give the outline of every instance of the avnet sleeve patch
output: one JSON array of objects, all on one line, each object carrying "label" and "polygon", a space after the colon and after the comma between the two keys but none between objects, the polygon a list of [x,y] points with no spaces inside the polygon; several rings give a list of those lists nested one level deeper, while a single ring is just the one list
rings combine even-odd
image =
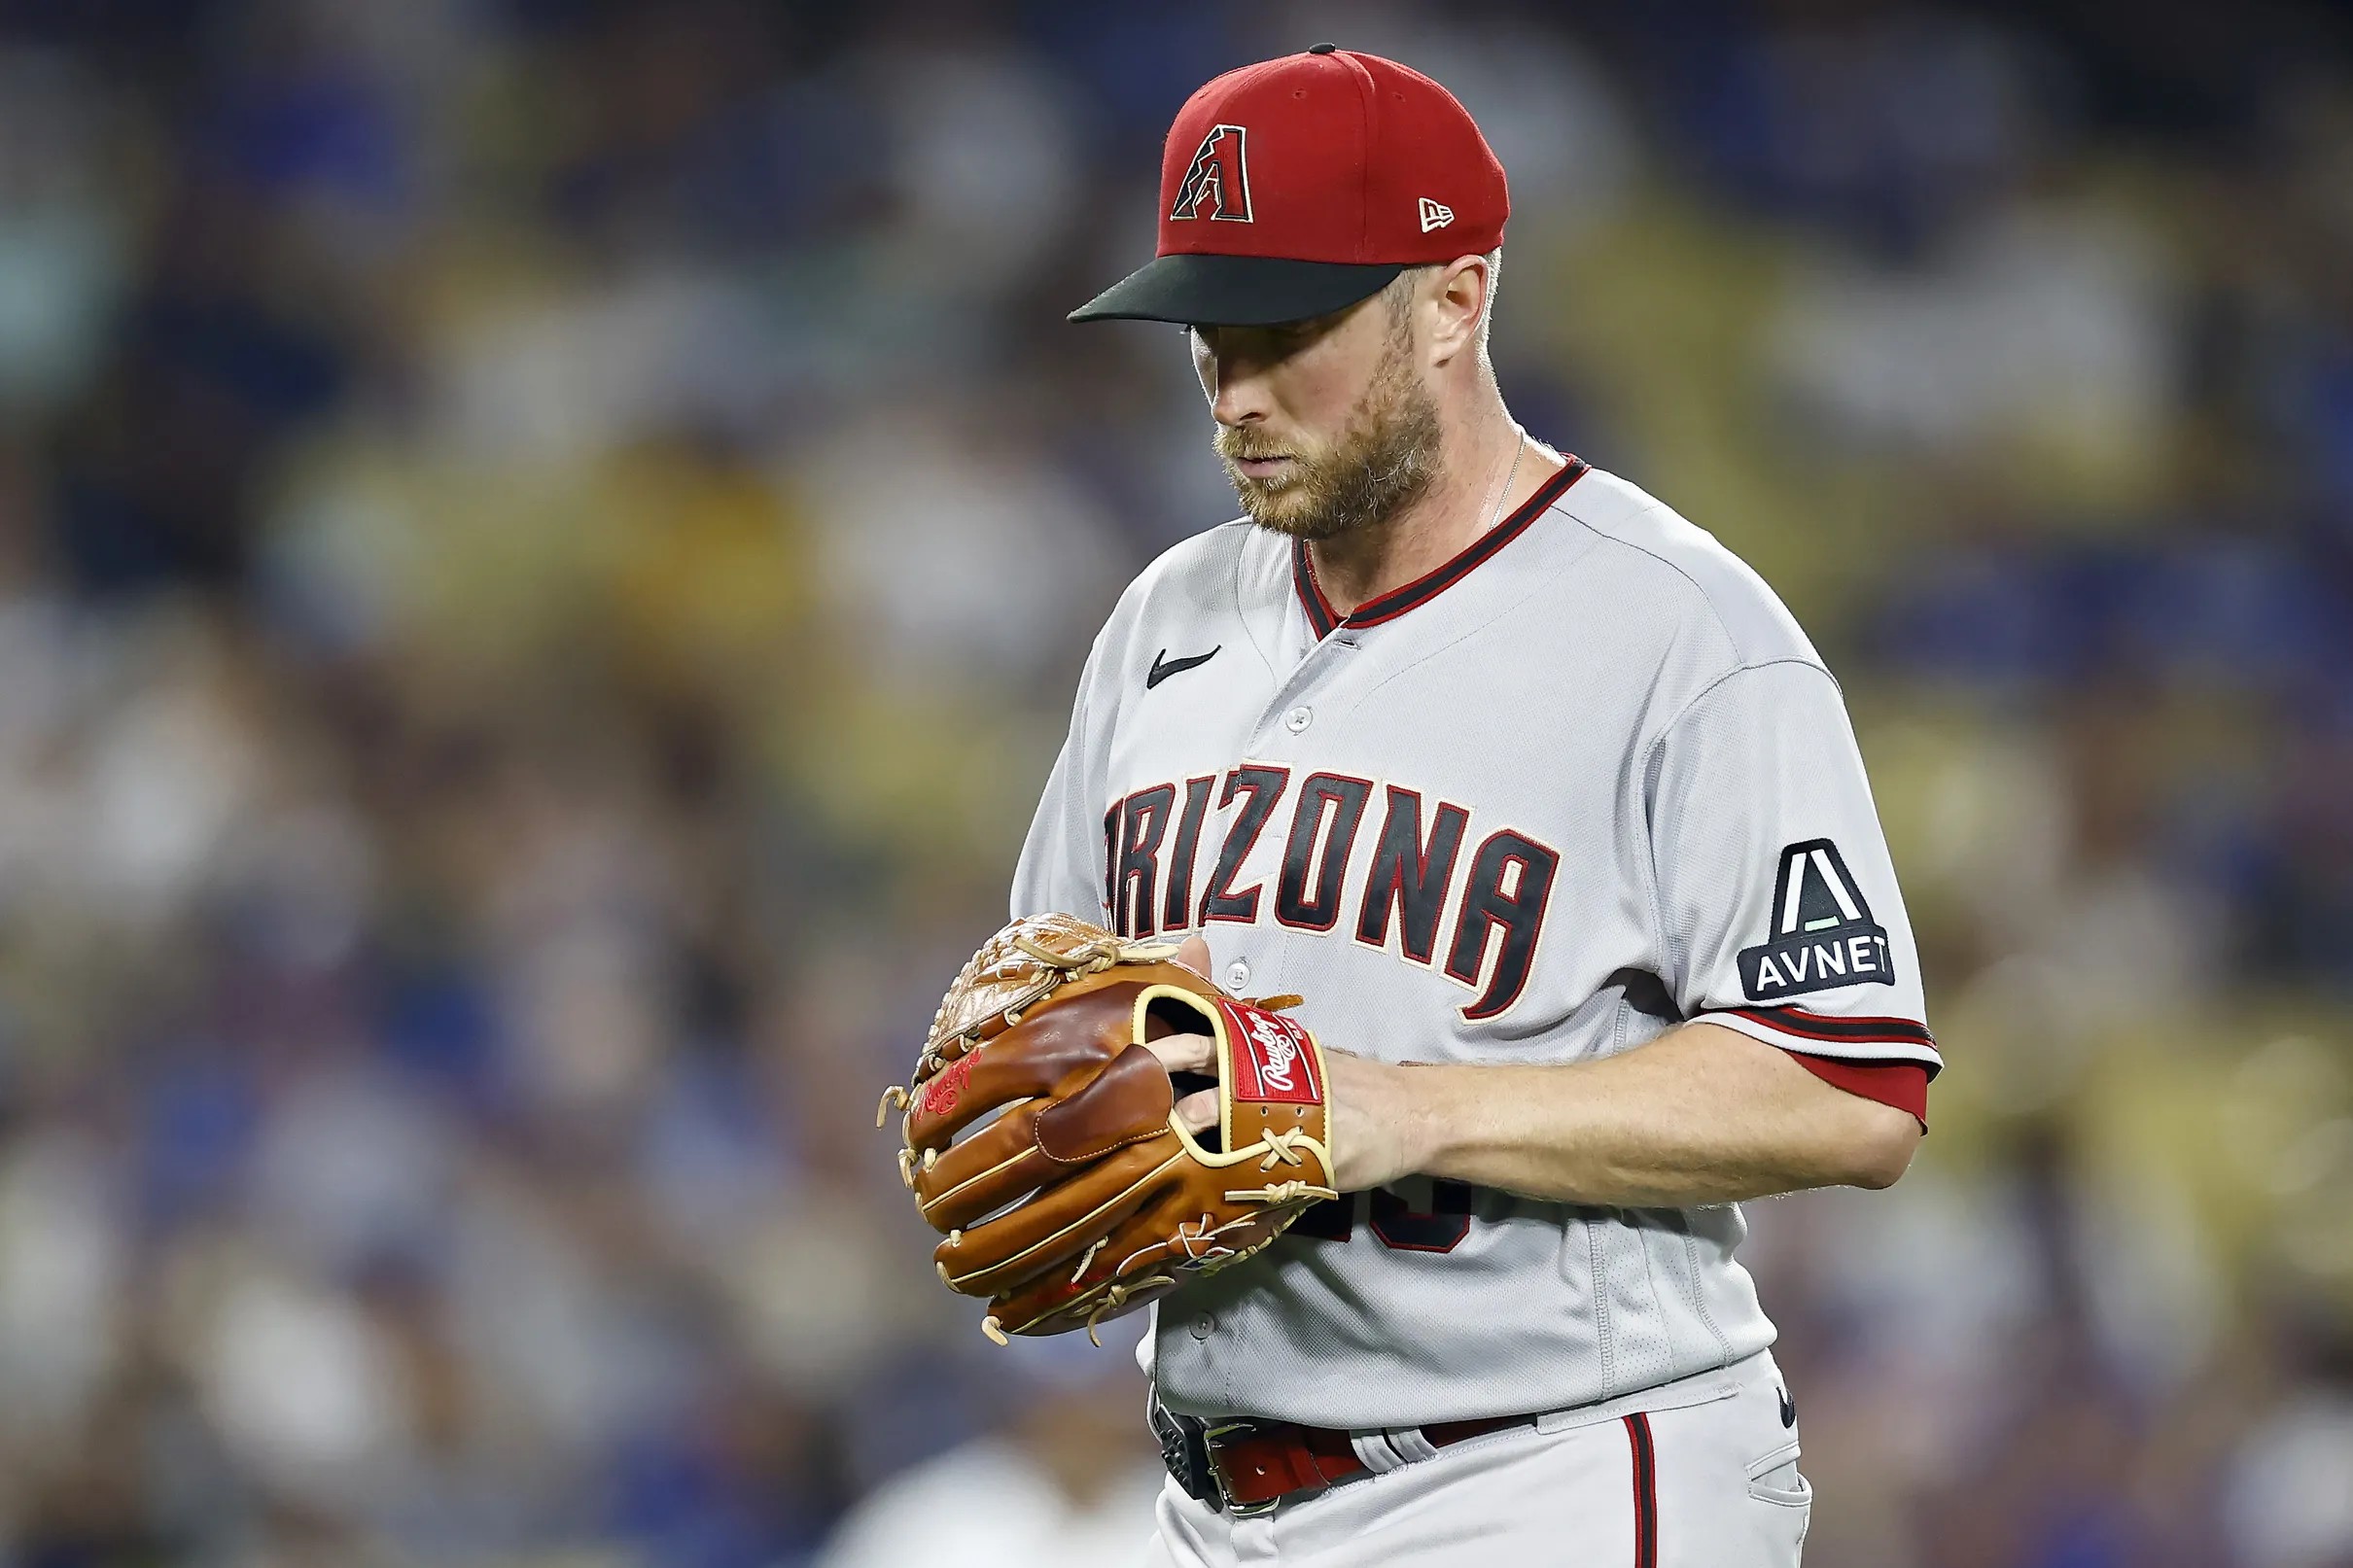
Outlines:
[{"label": "avnet sleeve patch", "polygon": [[1896,981],[1887,930],[1873,918],[1869,904],[1832,840],[1816,839],[1786,846],[1782,849],[1773,904],[1773,931],[1767,942],[1740,950],[1737,958],[1744,993],[1750,1000],[1770,1001],[1859,984],[1894,985]]}]

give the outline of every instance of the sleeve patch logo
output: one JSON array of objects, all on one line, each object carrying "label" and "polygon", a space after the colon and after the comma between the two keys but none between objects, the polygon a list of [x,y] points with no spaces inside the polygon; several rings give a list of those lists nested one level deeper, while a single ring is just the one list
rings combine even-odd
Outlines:
[{"label": "sleeve patch logo", "polygon": [[1738,961],[1743,990],[1750,1000],[1769,1001],[1858,984],[1895,985],[1886,930],[1874,921],[1868,904],[1833,842],[1823,839],[1789,845],[1782,852],[1774,899],[1774,934],[1764,944],[1739,951]]}]

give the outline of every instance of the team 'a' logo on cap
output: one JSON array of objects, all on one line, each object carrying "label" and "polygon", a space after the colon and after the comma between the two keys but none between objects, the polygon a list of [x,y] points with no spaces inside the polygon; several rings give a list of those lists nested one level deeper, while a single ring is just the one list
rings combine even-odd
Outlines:
[{"label": "team 'a' logo on cap", "polygon": [[1789,845],[1783,849],[1774,900],[1774,927],[1771,940],[1738,954],[1743,988],[1751,1000],[1764,1001],[1859,984],[1895,984],[1886,930],[1873,919],[1869,906],[1834,843],[1824,839]]},{"label": "team 'a' logo on cap", "polygon": [[1197,219],[1206,205],[1210,219],[1245,223],[1252,222],[1247,164],[1246,129],[1239,125],[1216,124],[1204,137],[1191,161],[1169,215],[1171,220]]}]

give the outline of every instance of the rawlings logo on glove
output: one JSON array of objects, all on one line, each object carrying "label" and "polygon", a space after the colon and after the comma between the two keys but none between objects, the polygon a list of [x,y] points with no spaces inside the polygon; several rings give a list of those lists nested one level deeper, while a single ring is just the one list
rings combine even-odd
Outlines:
[{"label": "rawlings logo on glove", "polygon": [[1281,1100],[1303,1104],[1320,1104],[1323,1097],[1320,1082],[1307,1054],[1314,1049],[1312,1038],[1302,1027],[1278,1014],[1221,997],[1216,1002],[1230,1028],[1237,1030],[1244,1049],[1232,1054],[1237,1094],[1247,1099]]},{"label": "rawlings logo on glove", "polygon": [[[1161,946],[1132,943],[1067,916],[1043,916],[1013,923],[984,944],[945,994],[909,1087],[887,1090],[878,1125],[895,1105],[903,1112],[900,1169],[925,1220],[947,1237],[934,1251],[935,1268],[950,1289],[991,1300],[983,1329],[993,1338],[1071,1332],[1136,1309],[1180,1283],[1244,1260],[1275,1239],[1309,1203],[1333,1196],[1321,1053],[1312,1033],[1267,1006],[1230,997]],[[1144,1042],[1172,1033],[1211,1033],[1217,1044],[1219,1122],[1196,1136],[1175,1116],[1176,1085]]]}]

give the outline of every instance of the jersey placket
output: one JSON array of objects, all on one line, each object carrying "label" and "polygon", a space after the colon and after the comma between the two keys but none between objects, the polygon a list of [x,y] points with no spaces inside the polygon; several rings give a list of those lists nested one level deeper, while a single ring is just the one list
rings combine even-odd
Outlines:
[{"label": "jersey placket", "polygon": [[[1349,667],[1347,661],[1360,653],[1361,635],[1351,629],[1313,641],[1265,703],[1251,724],[1247,746],[1237,763],[1258,763],[1285,769],[1284,793],[1286,797],[1312,768],[1306,765],[1317,749],[1316,731],[1334,720],[1338,682]],[[1215,977],[1232,992],[1250,987],[1268,990],[1262,935],[1281,928],[1262,922],[1214,922],[1204,919],[1203,929],[1219,926],[1212,948],[1219,966]],[[1257,888],[1261,900],[1277,897],[1282,873],[1282,842],[1278,821],[1261,834],[1245,862],[1244,885]],[[1221,836],[1231,829],[1233,813],[1243,806],[1239,799],[1212,814]],[[1297,610],[1287,629],[1314,634]],[[1252,865],[1266,868],[1261,876],[1248,876]]]}]

